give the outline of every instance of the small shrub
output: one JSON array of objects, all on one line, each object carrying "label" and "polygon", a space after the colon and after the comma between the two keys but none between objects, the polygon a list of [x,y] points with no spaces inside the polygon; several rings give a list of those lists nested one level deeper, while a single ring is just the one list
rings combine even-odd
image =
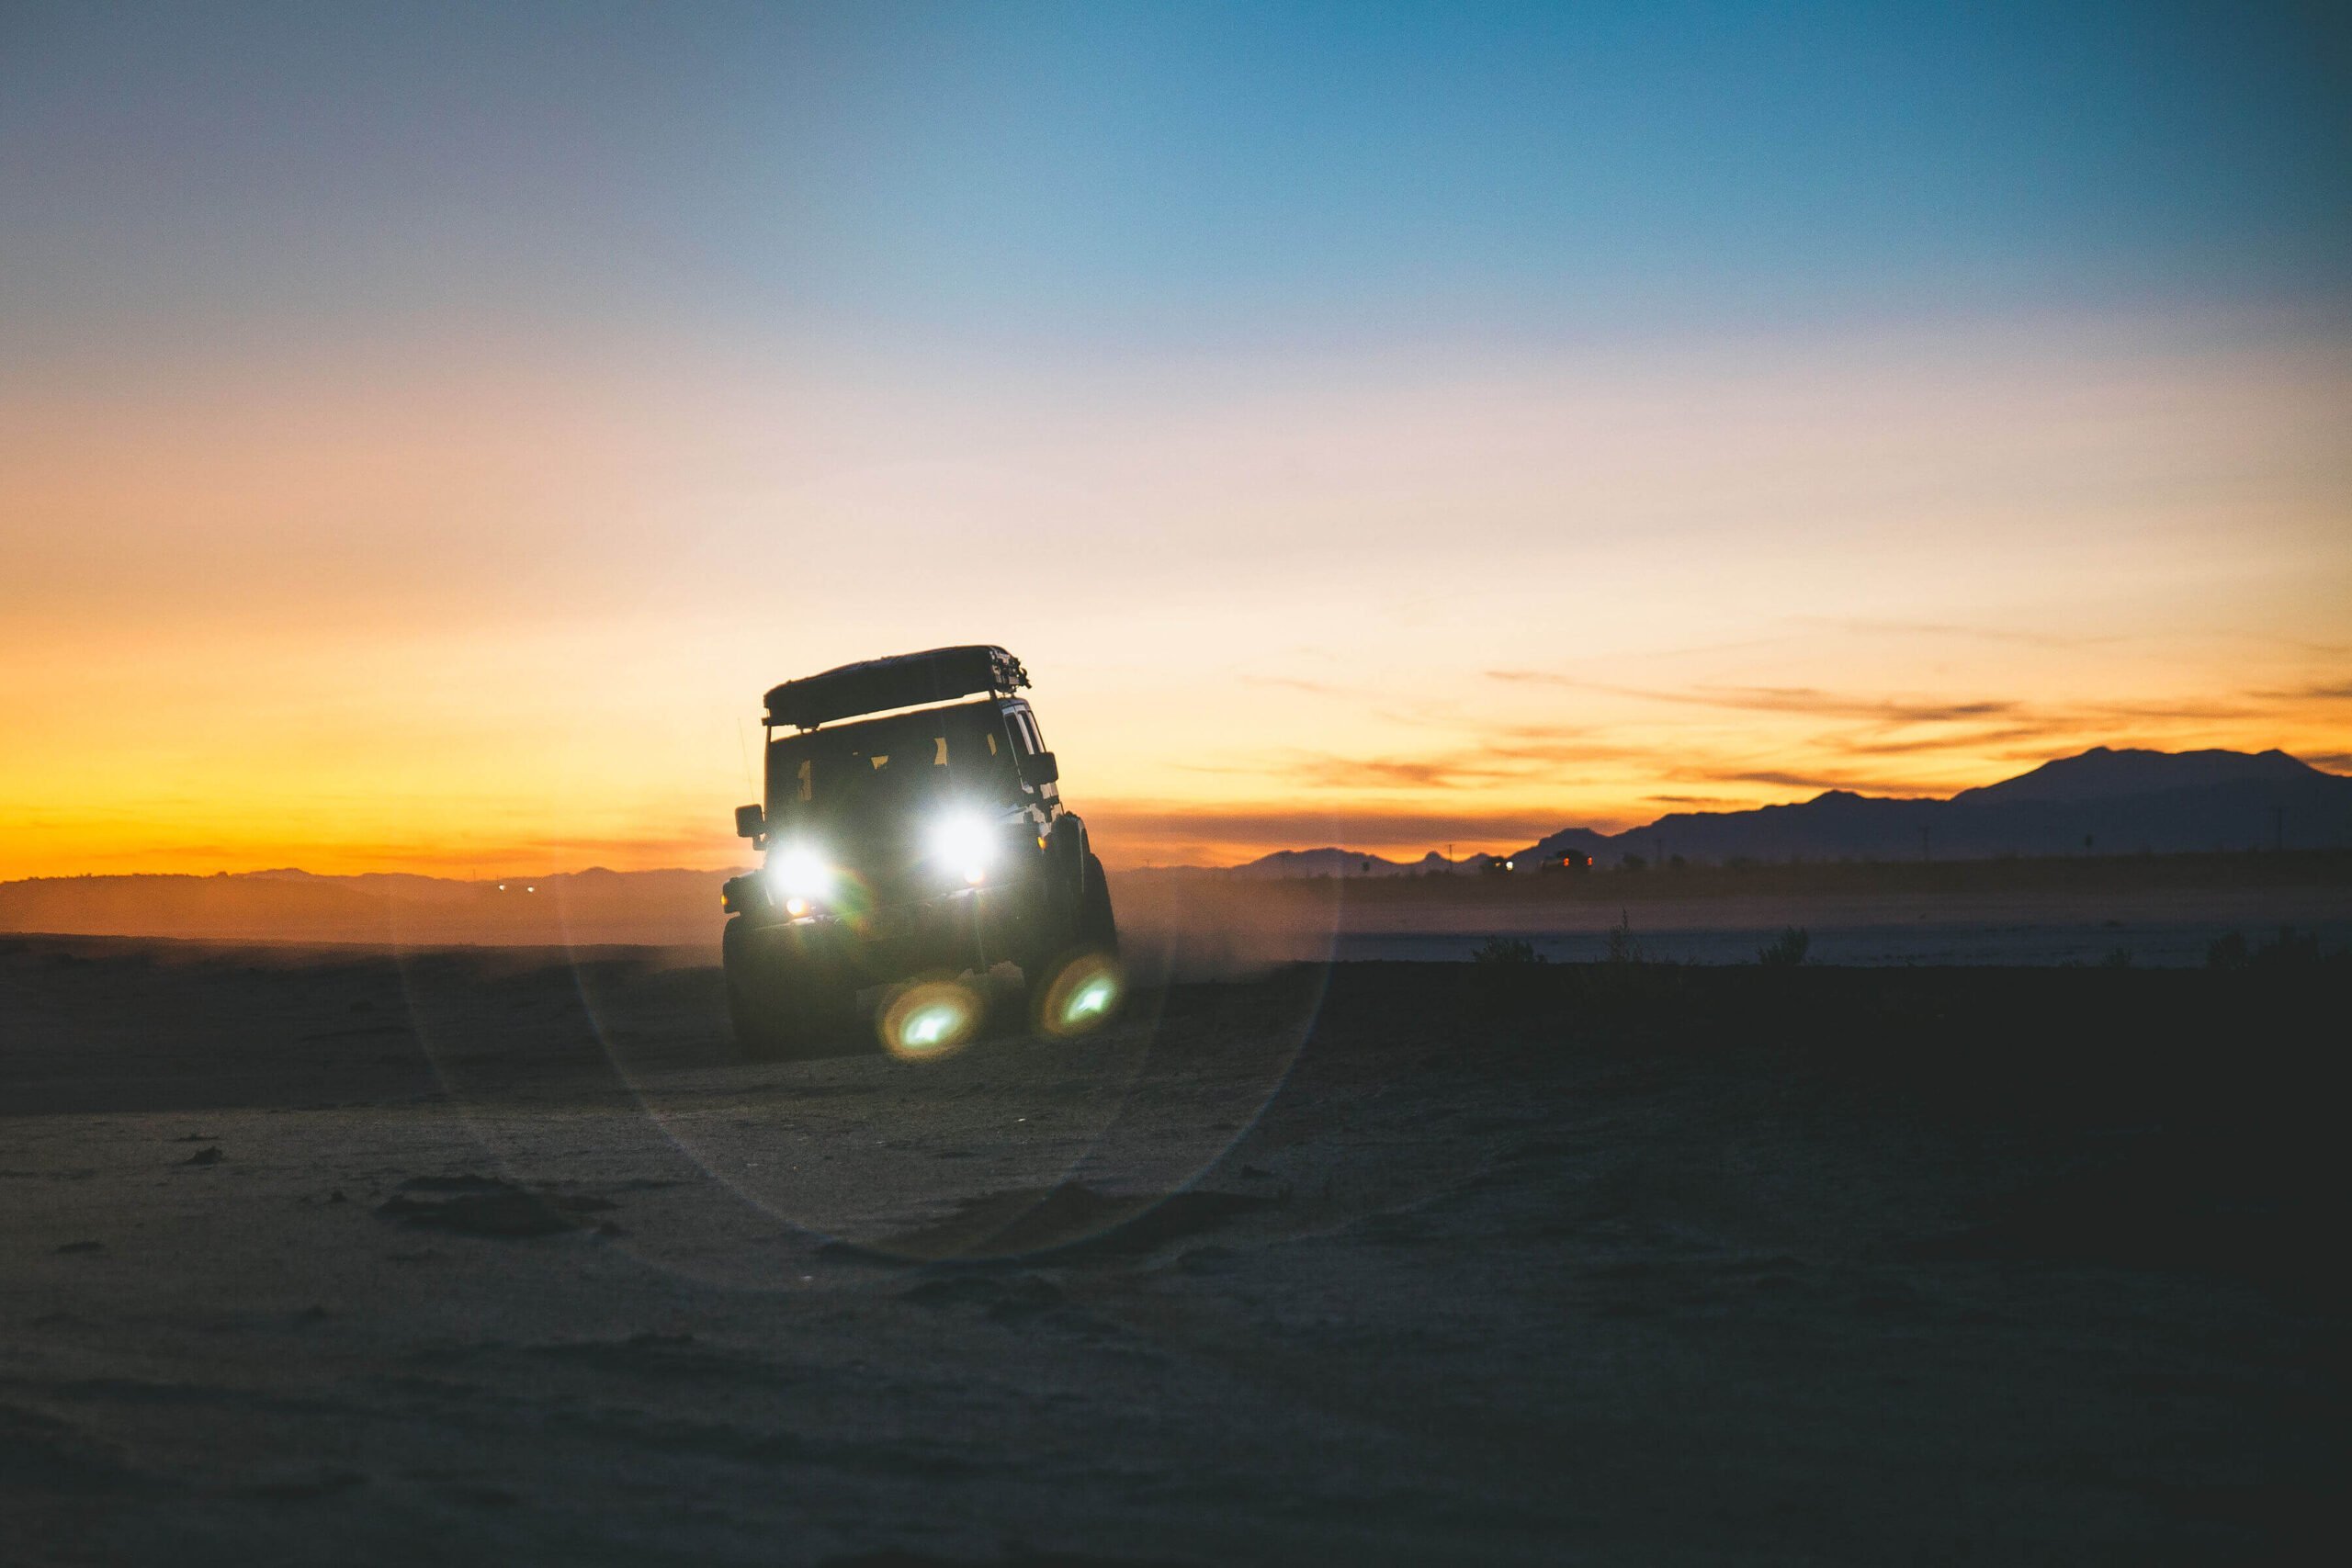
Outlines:
[{"label": "small shrub", "polygon": [[1806,962],[1810,942],[1809,932],[1804,928],[1791,927],[1783,930],[1774,941],[1758,951],[1758,964],[1769,968],[1784,968],[1800,966]]},{"label": "small shrub", "polygon": [[1544,964],[1545,960],[1527,939],[1491,934],[1473,953],[1474,964],[1494,967],[1520,967]]},{"label": "small shrub", "polygon": [[1606,939],[1605,957],[1609,964],[1621,965],[1638,964],[1644,960],[1641,950],[1631,931],[1629,916],[1622,908],[1620,922],[1609,930]]},{"label": "small shrub", "polygon": [[2208,968],[2227,972],[2257,971],[2272,973],[2320,968],[2323,958],[2316,932],[2300,932],[2290,926],[2283,926],[2275,940],[2252,945],[2241,932],[2231,931],[2209,943],[2206,959]]},{"label": "small shrub", "polygon": [[2248,967],[2265,971],[2316,969],[2321,956],[2316,932],[2299,932],[2290,926],[2282,926],[2277,939],[2256,949],[2248,957]]},{"label": "small shrub", "polygon": [[2100,961],[2100,967],[2114,969],[2128,969],[2133,966],[2134,957],[2131,949],[2123,946],[2117,946],[2107,953]]}]

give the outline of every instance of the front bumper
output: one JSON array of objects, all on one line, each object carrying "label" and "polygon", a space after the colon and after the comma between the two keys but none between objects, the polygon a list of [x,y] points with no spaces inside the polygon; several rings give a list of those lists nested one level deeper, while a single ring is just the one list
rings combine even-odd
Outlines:
[{"label": "front bumper", "polygon": [[1034,891],[1022,886],[983,886],[853,912],[817,911],[793,919],[773,905],[747,908],[738,914],[744,949],[763,960],[807,965],[860,986],[884,984],[927,973],[982,970],[1000,961],[1017,961],[1034,944],[1046,913]]}]

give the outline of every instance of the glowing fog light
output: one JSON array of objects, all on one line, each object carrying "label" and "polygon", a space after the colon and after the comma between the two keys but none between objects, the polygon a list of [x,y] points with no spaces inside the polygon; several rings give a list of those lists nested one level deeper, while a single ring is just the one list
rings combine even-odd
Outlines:
[{"label": "glowing fog light", "polygon": [[937,1045],[960,1021],[961,1015],[955,1008],[945,1005],[933,1005],[918,1010],[907,1020],[901,1037],[906,1044],[915,1047],[933,1047]]},{"label": "glowing fog light", "polygon": [[1124,998],[1124,977],[1116,960],[1102,953],[1086,953],[1070,959],[1046,982],[1035,1021],[1043,1033],[1067,1039],[1084,1034],[1108,1022],[1115,1015]]},{"label": "glowing fog light", "polygon": [[784,897],[787,912],[797,917],[831,893],[835,876],[831,869],[811,846],[797,843],[771,856],[766,874],[773,890]]},{"label": "glowing fog light", "polygon": [[877,1019],[877,1031],[885,1048],[902,1059],[928,1059],[944,1055],[963,1044],[976,1032],[985,1010],[982,998],[967,987],[953,981],[933,981],[914,985],[888,1001]]},{"label": "glowing fog light", "polygon": [[929,830],[928,850],[934,860],[959,872],[967,885],[977,886],[983,882],[1000,849],[995,827],[975,813],[958,812],[937,820]]}]

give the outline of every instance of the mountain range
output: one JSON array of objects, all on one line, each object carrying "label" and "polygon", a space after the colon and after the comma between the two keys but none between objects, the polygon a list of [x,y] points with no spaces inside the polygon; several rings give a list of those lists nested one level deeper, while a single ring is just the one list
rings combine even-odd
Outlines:
[{"label": "mountain range", "polygon": [[2315,768],[2278,750],[2251,753],[2216,750],[2177,753],[2100,747],[1951,797],[1880,797],[1833,789],[1804,802],[1732,812],[1679,812],[1614,833],[1568,826],[1509,855],[1396,862],[1341,848],[1279,852],[1231,870],[1242,877],[1389,876],[1485,871],[1498,857],[1524,868],[1569,848],[1591,855],[1603,866],[1634,854],[1647,861],[1910,860],[2352,846],[2352,779]]}]

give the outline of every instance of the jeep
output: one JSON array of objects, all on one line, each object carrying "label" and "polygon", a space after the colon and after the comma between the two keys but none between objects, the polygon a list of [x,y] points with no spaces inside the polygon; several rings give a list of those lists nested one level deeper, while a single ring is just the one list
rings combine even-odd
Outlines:
[{"label": "jeep", "polygon": [[858,662],[778,685],[765,694],[763,801],[738,808],[735,827],[763,856],[760,869],[725,883],[724,975],[735,1036],[747,1055],[768,1055],[838,1037],[855,1027],[859,991],[910,980],[950,980],[1007,964],[1020,970],[1034,1011],[1053,976],[1083,954],[1107,961],[1118,945],[1109,891],[1082,820],[1061,802],[1057,764],[1028,703],[1014,694],[1030,683],[1021,662],[1001,648],[969,645]]}]

